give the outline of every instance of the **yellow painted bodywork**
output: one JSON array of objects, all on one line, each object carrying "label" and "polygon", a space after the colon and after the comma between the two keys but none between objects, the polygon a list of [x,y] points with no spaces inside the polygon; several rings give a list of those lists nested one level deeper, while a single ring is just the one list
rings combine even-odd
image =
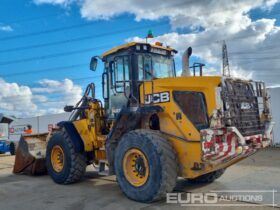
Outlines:
[{"label": "yellow painted bodywork", "polygon": [[[170,93],[170,102],[154,104],[163,107],[164,112],[158,114],[160,122],[160,129],[172,143],[177,153],[180,169],[180,176],[189,178],[193,178],[205,173],[207,171],[217,170],[210,165],[205,167],[204,170],[191,170],[195,163],[202,163],[201,158],[201,152],[200,133],[194,126],[173,99],[173,91],[190,91],[201,92],[204,94],[207,105],[208,118],[210,118],[216,108],[216,95],[215,90],[222,81],[221,77],[206,77],[186,77],[168,78],[151,81],[147,81],[140,87],[141,103],[144,104],[144,95],[151,94],[153,88],[153,93],[168,92]],[[182,119],[180,120],[176,120],[176,113],[181,113]],[[222,167],[222,164],[217,167]]]},{"label": "yellow painted bodywork", "polygon": [[92,102],[89,104],[89,108],[85,110],[85,112],[86,118],[79,120],[73,122],[74,125],[82,140],[84,144],[84,149],[86,152],[90,152],[94,151],[96,161],[100,160],[104,160],[106,157],[105,152],[105,148],[104,148],[106,136],[101,134],[101,126],[102,121],[100,119],[101,116],[104,111],[98,102]]},{"label": "yellow painted bodywork", "polygon": [[[202,153],[201,150],[201,138],[200,133],[194,126],[173,99],[173,91],[191,91],[200,92],[204,94],[207,105],[207,109],[208,117],[210,118],[217,106],[216,101],[216,89],[222,81],[222,77],[185,77],[167,78],[150,81],[145,81],[140,87],[140,101],[143,106],[144,104],[144,96],[152,93],[169,92],[170,96],[170,101],[163,103],[154,104],[162,107],[164,111],[163,112],[157,113],[160,121],[160,130],[172,144],[177,154],[179,166],[179,176],[187,178],[194,178],[203,174],[223,168],[227,167],[241,160],[243,158],[236,159],[220,164],[214,166],[206,163],[201,160]],[[95,102],[90,104],[89,108],[85,112],[86,118],[72,122],[74,125],[84,143],[84,150],[87,152],[94,152],[94,159],[97,164],[99,160],[106,160],[105,144],[106,136],[101,134],[102,121],[100,117],[102,111],[99,102]],[[141,124],[143,129],[148,128],[147,124],[149,119],[143,116],[142,122]],[[201,170],[193,170],[195,162],[196,163],[205,165]],[[176,119],[176,113],[181,113],[181,120]]]},{"label": "yellow painted bodywork", "polygon": [[[222,77],[216,77],[205,76],[201,77],[182,77],[158,79],[151,81],[145,81],[140,87],[140,102],[143,106],[145,96],[154,93],[169,92],[170,96],[170,100],[167,102],[154,104],[162,107],[164,111],[157,114],[160,121],[160,130],[172,144],[177,155],[179,166],[179,176],[187,178],[194,178],[209,172],[228,167],[229,166],[243,159],[245,157],[240,157],[227,162],[214,165],[202,161],[201,140],[200,133],[190,121],[173,99],[173,91],[189,91],[200,92],[204,94],[207,105],[207,110],[208,118],[210,118],[218,106],[216,103],[216,88],[222,83]],[[72,122],[84,143],[84,150],[87,152],[94,152],[94,160],[97,164],[101,160],[106,160],[105,144],[106,136],[101,134],[102,121],[100,117],[103,111],[98,102],[92,102],[89,107],[85,112],[86,118]],[[149,118],[143,116],[141,125],[143,129],[149,128]],[[193,170],[194,164],[204,165],[201,170]],[[176,113],[181,113],[181,119],[176,119]]]},{"label": "yellow painted bodywork", "polygon": [[[103,58],[107,56],[115,53],[119,51],[120,50],[126,49],[132,46],[134,46],[138,44],[144,44],[140,42],[130,42],[125,44],[124,44],[113,48],[106,52],[101,55],[101,58]],[[158,45],[154,45],[147,43],[146,44],[156,48],[170,51],[177,52],[175,49],[168,47],[166,47]]]}]

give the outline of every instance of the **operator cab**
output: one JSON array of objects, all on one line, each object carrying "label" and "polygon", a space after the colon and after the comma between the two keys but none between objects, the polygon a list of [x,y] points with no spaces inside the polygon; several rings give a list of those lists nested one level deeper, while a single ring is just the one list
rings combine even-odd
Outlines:
[{"label": "operator cab", "polygon": [[[111,113],[107,113],[109,118],[115,118],[123,106],[133,106],[139,104],[139,86],[145,81],[151,81],[157,79],[171,77],[176,77],[176,74],[174,60],[174,56],[177,51],[168,47],[163,47],[161,43],[157,43],[153,45],[146,43],[131,42],[112,49],[104,53],[101,58],[105,65],[104,73],[102,77],[103,91],[103,96],[105,104],[105,108]],[[96,68],[96,62],[92,62],[91,67]]]}]

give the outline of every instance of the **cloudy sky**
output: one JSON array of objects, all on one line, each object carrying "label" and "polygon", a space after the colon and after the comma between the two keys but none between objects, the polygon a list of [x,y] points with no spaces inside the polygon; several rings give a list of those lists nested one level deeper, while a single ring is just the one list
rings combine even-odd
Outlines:
[{"label": "cloudy sky", "polygon": [[101,93],[100,78],[102,71],[101,63],[96,72],[90,72],[87,67],[91,56],[100,54],[107,49],[131,40],[141,40],[145,37],[148,30],[152,29],[155,37],[151,42],[160,41],[179,50],[176,60],[177,71],[181,71],[180,60],[180,54],[189,46],[193,46],[193,54],[191,62],[204,62],[206,66],[205,73],[209,75],[219,75],[221,71],[222,41],[226,41],[229,53],[230,67],[233,75],[240,77],[266,81],[268,86],[275,87],[280,86],[280,57],[279,53],[280,45],[280,0],[152,0],[120,0],[19,0],[11,2],[10,0],[1,0],[0,16],[0,112],[22,117],[61,112],[64,104],[74,104],[80,97],[86,85],[90,82],[95,82],[97,86],[97,92]]}]

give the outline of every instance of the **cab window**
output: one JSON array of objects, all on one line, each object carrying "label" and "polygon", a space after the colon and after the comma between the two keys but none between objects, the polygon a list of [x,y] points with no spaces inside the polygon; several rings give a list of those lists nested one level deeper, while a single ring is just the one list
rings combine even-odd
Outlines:
[{"label": "cab window", "polygon": [[129,60],[128,56],[122,56],[115,58],[113,67],[112,72],[112,87],[114,87],[117,92],[123,92],[124,88],[125,87],[129,86],[129,82],[124,82],[129,80]]},{"label": "cab window", "polygon": [[138,79],[142,81],[145,80],[151,80],[152,78],[152,60],[150,56],[148,56],[138,55]]},{"label": "cab window", "polygon": [[149,80],[153,79],[171,77],[175,77],[175,75],[173,59],[165,56],[154,54],[150,54],[152,55],[138,55],[138,76],[139,80]]}]

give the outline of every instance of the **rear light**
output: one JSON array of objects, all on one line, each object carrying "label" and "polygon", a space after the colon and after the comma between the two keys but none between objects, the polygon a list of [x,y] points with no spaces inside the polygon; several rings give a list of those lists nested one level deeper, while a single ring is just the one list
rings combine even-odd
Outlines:
[{"label": "rear light", "polygon": [[155,45],[158,46],[162,46],[164,45],[160,42],[156,42]]}]

